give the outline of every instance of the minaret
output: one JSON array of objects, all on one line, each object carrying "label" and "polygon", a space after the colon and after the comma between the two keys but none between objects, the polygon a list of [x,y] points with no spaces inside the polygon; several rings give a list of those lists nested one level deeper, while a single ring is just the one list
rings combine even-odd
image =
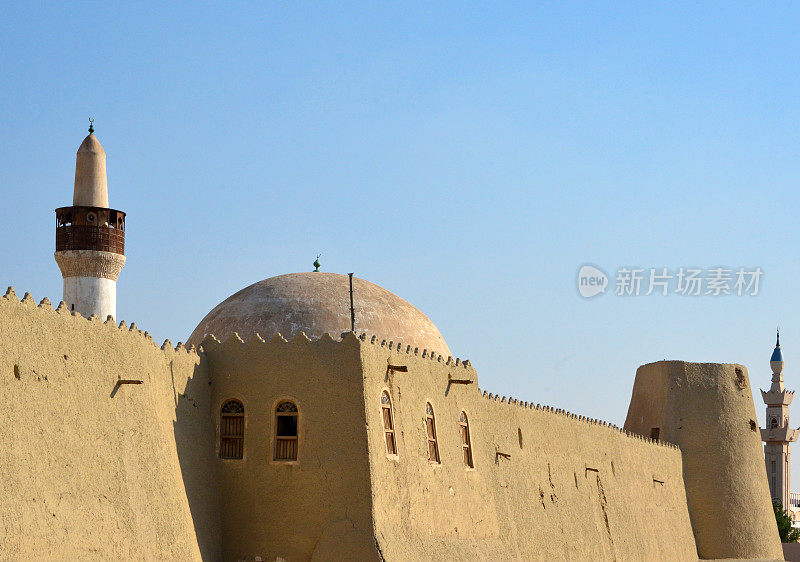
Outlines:
[{"label": "minaret", "polygon": [[776,345],[770,360],[770,365],[773,373],[771,386],[769,391],[761,391],[763,400],[766,405],[766,429],[761,429],[761,437],[765,444],[764,448],[766,469],[770,490],[773,500],[778,500],[786,511],[790,509],[789,497],[790,489],[790,449],[791,443],[797,441],[800,430],[789,428],[789,406],[792,402],[794,391],[789,391],[785,388],[783,378],[784,361],[782,355],[778,331]]},{"label": "minaret", "polygon": [[73,206],[56,209],[56,246],[55,259],[63,275],[63,299],[69,309],[88,317],[94,313],[104,321],[109,316],[116,317],[116,281],[125,263],[124,246],[125,213],[108,207],[108,197],[105,152],[94,134],[93,122],[90,118],[89,134],[82,142],[77,152],[73,202]]}]

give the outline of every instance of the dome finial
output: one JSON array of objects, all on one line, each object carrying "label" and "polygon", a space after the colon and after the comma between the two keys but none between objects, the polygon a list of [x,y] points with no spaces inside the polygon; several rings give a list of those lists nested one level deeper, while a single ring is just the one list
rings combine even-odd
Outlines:
[{"label": "dome finial", "polygon": [[320,263],[319,259],[321,256],[321,254],[318,254],[316,258],[312,265],[313,265],[315,269],[312,271],[317,272],[319,272],[319,268],[320,268],[322,264]]},{"label": "dome finial", "polygon": [[777,329],[776,343],[776,347],[779,348],[780,348],[780,335],[779,326]]},{"label": "dome finial", "polygon": [[90,123],[88,131],[90,134],[94,132],[94,126],[93,128],[94,120],[92,117],[89,117],[89,123]]}]

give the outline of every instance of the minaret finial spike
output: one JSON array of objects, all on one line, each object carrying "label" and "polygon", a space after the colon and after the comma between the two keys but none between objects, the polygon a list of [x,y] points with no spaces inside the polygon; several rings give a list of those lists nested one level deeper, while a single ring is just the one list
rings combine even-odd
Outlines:
[{"label": "minaret finial spike", "polygon": [[780,348],[780,331],[778,326],[777,330],[776,343],[776,347]]},{"label": "minaret finial spike", "polygon": [[89,123],[90,123],[88,131],[90,134],[94,132],[94,126],[93,128],[94,120],[92,117],[89,117]]}]

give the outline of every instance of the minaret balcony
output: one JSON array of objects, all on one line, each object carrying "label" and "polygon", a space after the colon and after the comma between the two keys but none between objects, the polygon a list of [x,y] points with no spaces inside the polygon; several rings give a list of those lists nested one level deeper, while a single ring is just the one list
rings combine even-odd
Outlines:
[{"label": "minaret balcony", "polygon": [[781,390],[771,390],[769,391],[761,390],[762,398],[765,404],[769,406],[776,406],[785,405],[787,406],[791,404],[793,399],[794,391],[790,391],[785,389]]},{"label": "minaret balcony", "polygon": [[74,206],[56,209],[56,251],[85,250],[104,251],[124,255],[125,229],[125,213],[117,210],[99,207]]},{"label": "minaret balcony", "polygon": [[795,442],[798,438],[800,430],[787,427],[777,427],[779,428],[760,429],[761,439],[764,442]]}]

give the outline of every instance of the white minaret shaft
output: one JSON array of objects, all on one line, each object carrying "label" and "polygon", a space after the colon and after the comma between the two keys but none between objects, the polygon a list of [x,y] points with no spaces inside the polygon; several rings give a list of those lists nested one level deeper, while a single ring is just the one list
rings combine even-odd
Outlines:
[{"label": "white minaret shaft", "polygon": [[789,428],[789,407],[793,398],[794,391],[789,391],[785,388],[783,377],[784,362],[778,334],[776,345],[770,360],[770,364],[772,372],[772,383],[769,391],[761,391],[763,400],[766,405],[766,428],[761,430],[761,437],[765,444],[764,448],[767,477],[772,498],[780,502],[784,509],[788,510],[792,507],[790,503],[790,451],[791,443],[797,440],[800,430]]},{"label": "white minaret shaft", "polygon": [[88,136],[84,139],[77,152],[73,202],[73,206],[57,209],[56,253],[55,258],[63,275],[63,299],[69,309],[87,317],[95,314],[104,320],[109,316],[116,318],[116,281],[125,263],[124,248],[124,231],[125,213],[108,208],[108,197],[105,152],[90,127]]}]

